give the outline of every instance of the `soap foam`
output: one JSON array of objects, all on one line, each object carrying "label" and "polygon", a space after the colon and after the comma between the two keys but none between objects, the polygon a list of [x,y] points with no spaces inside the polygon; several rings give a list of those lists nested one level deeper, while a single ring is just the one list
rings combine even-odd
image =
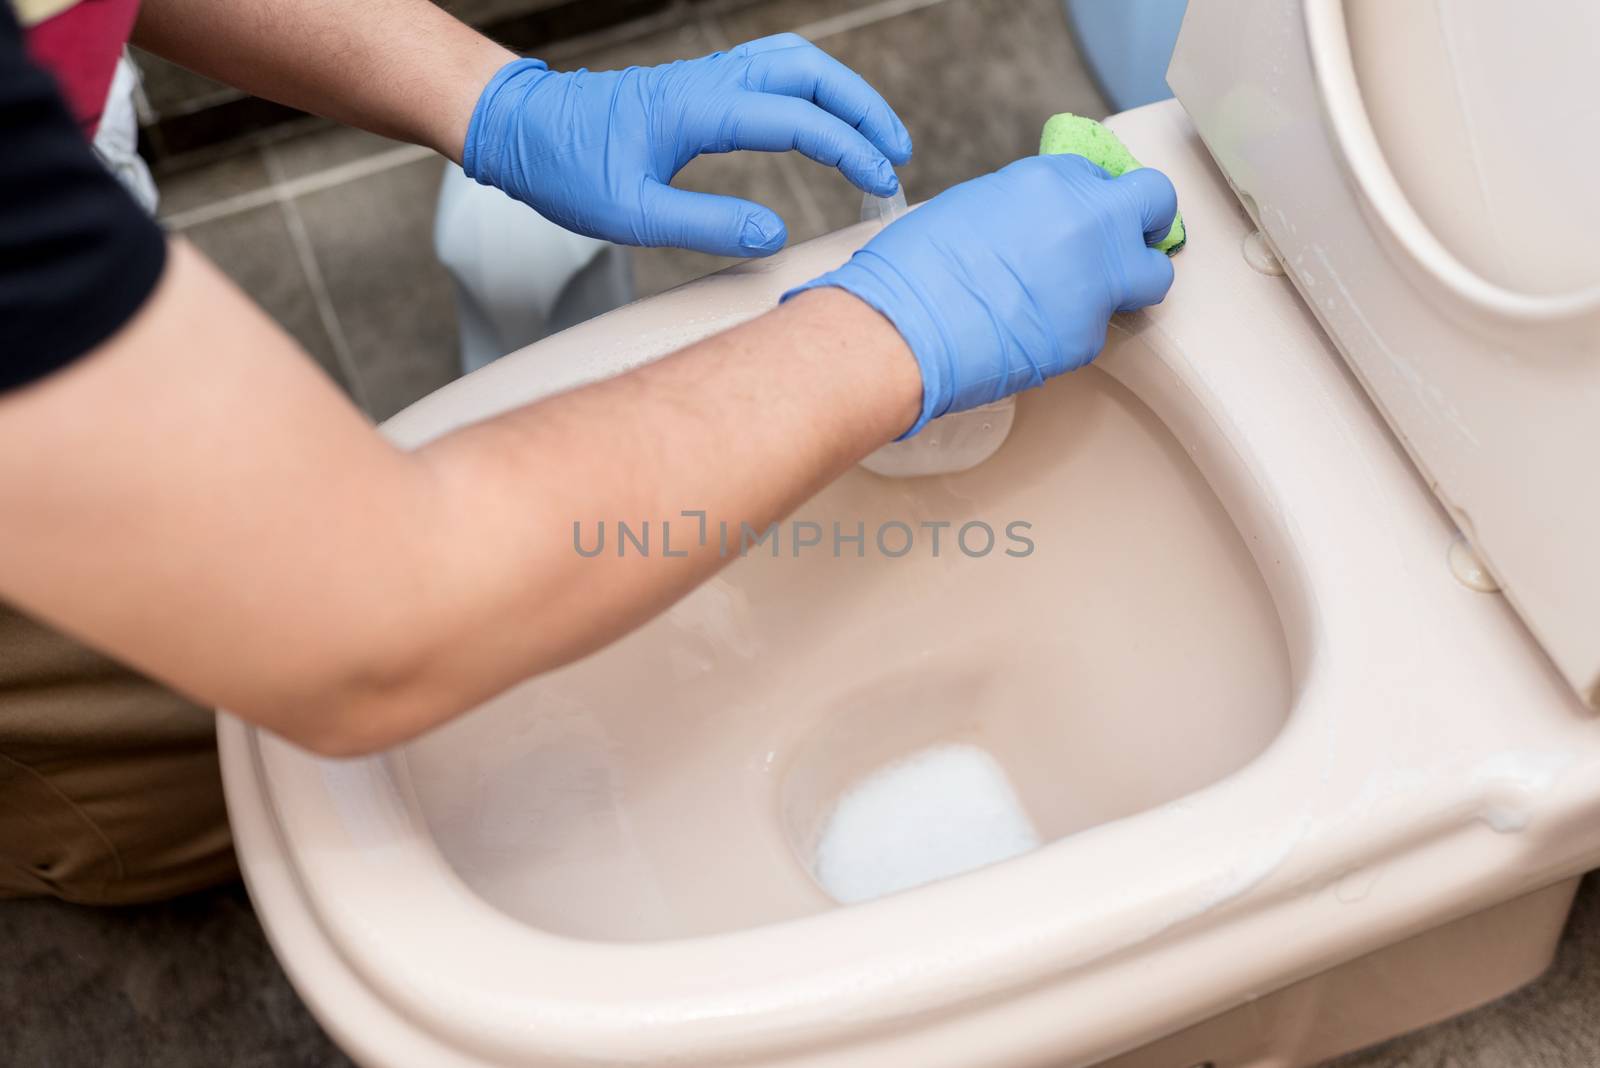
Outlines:
[{"label": "soap foam", "polygon": [[926,749],[869,774],[841,797],[823,832],[814,860],[815,878],[832,897],[844,904],[863,902],[1001,861],[1036,849],[1042,842],[1003,769],[988,751],[970,744],[947,744]]}]

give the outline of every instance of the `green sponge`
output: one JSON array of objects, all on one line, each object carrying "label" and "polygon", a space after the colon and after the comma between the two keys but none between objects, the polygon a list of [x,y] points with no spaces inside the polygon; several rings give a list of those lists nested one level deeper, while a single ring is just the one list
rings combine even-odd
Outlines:
[{"label": "green sponge", "polygon": [[[1142,166],[1114,133],[1097,121],[1070,113],[1061,113],[1050,118],[1044,126],[1041,137],[1040,154],[1058,154],[1069,153],[1081,155],[1116,177]],[[1182,248],[1187,239],[1181,213],[1176,216],[1169,232],[1155,247],[1170,256]]]}]

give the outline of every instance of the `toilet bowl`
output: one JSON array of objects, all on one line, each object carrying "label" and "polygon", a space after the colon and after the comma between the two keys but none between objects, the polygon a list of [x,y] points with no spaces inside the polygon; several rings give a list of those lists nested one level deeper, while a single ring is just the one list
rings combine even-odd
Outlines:
[{"label": "toilet bowl", "polygon": [[[1291,78],[1284,62],[1264,102],[1238,88],[1251,69],[1222,32],[1233,16],[1236,36],[1312,41],[1323,7],[1216,3],[1189,17],[1171,79],[1181,97],[1110,121],[1137,156],[1173,177],[1192,237],[1165,303],[1116,320],[1096,365],[1020,396],[1005,446],[975,469],[901,480],[853,469],[664,616],[590,658],[517,687],[457,722],[386,754],[346,762],[319,758],[224,715],[218,738],[239,858],[269,939],[307,1005],[363,1065],[1069,1066],[1271,1068],[1307,1065],[1496,998],[1548,964],[1580,873],[1600,863],[1600,723],[1584,700],[1588,646],[1570,631],[1566,591],[1550,599],[1492,485],[1448,448],[1448,405],[1480,446],[1498,432],[1472,388],[1394,370],[1396,295],[1361,287],[1422,286],[1393,252],[1341,276],[1356,227],[1383,220],[1336,161],[1323,174],[1274,177],[1256,122],[1328,127],[1329,56]],[[872,232],[836,233],[576,326],[435,393],[384,426],[403,445],[632,366],[762,312],[786,289],[839,263]],[[1581,297],[1552,296],[1525,353],[1545,367],[1591,326]],[[1420,344],[1455,321],[1450,294],[1416,293],[1406,327]],[[1509,596],[1463,581],[1462,557],[1480,558]],[[1595,376],[1596,353],[1573,350],[1565,374]],[[1503,338],[1511,319],[1480,308],[1496,324],[1462,336]],[[1287,212],[1289,186],[1319,211]]]}]

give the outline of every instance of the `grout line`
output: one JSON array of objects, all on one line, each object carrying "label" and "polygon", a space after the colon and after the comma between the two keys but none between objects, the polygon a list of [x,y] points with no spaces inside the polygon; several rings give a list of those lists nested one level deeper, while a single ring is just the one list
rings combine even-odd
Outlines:
[{"label": "grout line", "polygon": [[262,155],[268,166],[270,184],[266,187],[227,197],[209,204],[163,217],[162,222],[169,231],[175,232],[289,199],[339,186],[436,155],[431,148],[406,144],[320,171],[286,180],[276,177],[272,153],[263,151]]},{"label": "grout line", "polygon": [[[903,15],[947,3],[951,0],[878,0],[855,9],[776,32],[792,32],[813,42],[832,36],[862,28]],[[742,42],[733,41],[723,28],[722,21],[727,16],[760,4],[746,4],[735,7],[702,12],[700,18],[708,27],[716,39],[717,47],[725,49]]]},{"label": "grout line", "polygon": [[266,187],[229,197],[192,209],[161,217],[161,221],[169,232],[178,232],[191,227],[231,216],[274,203],[277,199],[276,189]]},{"label": "grout line", "polygon": [[[335,362],[342,374],[352,399],[370,418],[371,410],[362,378],[324,279],[304,222],[295,199],[300,194],[295,191],[296,182],[282,182],[280,166],[271,153],[263,152],[263,161],[272,184],[269,190],[278,204],[289,234],[291,243],[310,292],[319,318],[332,346]],[[344,168],[332,168],[327,174]]]},{"label": "grout line", "polygon": [[879,0],[856,9],[796,27],[792,32],[813,42],[842,33],[862,28],[903,15],[947,3],[951,0]]}]

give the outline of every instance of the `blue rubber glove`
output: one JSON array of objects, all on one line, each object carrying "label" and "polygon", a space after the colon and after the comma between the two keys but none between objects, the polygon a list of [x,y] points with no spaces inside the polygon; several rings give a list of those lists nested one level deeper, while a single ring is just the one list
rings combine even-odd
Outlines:
[{"label": "blue rubber glove", "polygon": [[784,295],[783,300],[812,287],[835,286],[852,293],[888,318],[906,341],[922,370],[924,394],[921,416],[902,438],[918,432],[930,419],[997,400],[1091,361],[1103,347],[1109,316],[1162,301],[1174,277],[1169,257],[1147,246],[1164,238],[1176,211],[1176,195],[1169,179],[1145,167],[1115,178],[1079,155],[1034,156],[950,189],[882,230],[843,266]]},{"label": "blue rubber glove", "polygon": [[892,165],[910,159],[910,136],[890,107],[864,80],[796,34],[779,34],[698,59],[620,71],[555,73],[538,60],[516,60],[499,70],[483,91],[471,118],[463,153],[464,172],[479,182],[499,188],[565,229],[622,244],[681,247],[725,255],[766,255],[781,249],[788,235],[782,219],[770,209],[745,200],[677,189],[667,184],[696,155],[737,150],[798,151],[841,172],[861,190],[887,196],[899,187]]}]

